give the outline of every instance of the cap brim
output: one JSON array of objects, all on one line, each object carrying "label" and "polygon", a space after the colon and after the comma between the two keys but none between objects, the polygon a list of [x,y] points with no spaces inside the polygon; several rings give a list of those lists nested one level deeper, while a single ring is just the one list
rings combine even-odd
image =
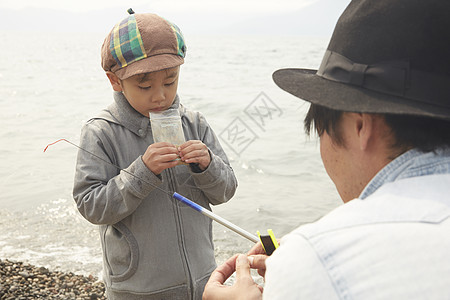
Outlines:
[{"label": "cap brim", "polygon": [[450,112],[449,110],[404,98],[381,93],[356,86],[328,80],[316,75],[317,70],[305,69],[281,69],[273,72],[273,80],[280,88],[295,96],[312,103],[333,109],[351,112],[372,113],[390,113],[395,114],[416,115],[450,120]]},{"label": "cap brim", "polygon": [[176,67],[184,63],[184,60],[181,56],[172,54],[159,54],[142,59],[138,61],[134,62],[127,66],[114,72],[121,80],[123,80],[135,75],[153,72]]}]

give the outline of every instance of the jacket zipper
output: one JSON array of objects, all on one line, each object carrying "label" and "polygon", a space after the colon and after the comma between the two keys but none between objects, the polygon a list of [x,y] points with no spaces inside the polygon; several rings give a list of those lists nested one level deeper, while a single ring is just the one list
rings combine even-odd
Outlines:
[{"label": "jacket zipper", "polygon": [[[179,202],[177,201],[172,201],[173,204],[175,208],[176,219],[177,223],[177,231],[179,232],[181,251],[186,265],[188,282],[188,290],[191,297],[189,298],[193,299],[193,291],[194,293],[193,281],[190,268],[189,265],[187,251],[185,247],[184,236],[181,224],[181,218],[180,213]],[[172,169],[167,169],[168,173],[169,180],[168,180],[172,191],[176,191],[175,182],[175,176]]]}]

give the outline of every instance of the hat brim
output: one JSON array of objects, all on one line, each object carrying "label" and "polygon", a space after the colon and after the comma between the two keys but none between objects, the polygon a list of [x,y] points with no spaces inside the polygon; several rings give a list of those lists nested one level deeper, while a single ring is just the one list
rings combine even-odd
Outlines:
[{"label": "hat brim", "polygon": [[123,68],[119,69],[114,72],[119,78],[119,79],[123,80],[135,75],[153,72],[176,67],[184,63],[184,60],[182,56],[171,54],[161,54],[148,57],[132,63]]},{"label": "hat brim", "polygon": [[280,88],[297,97],[312,103],[333,109],[350,112],[413,115],[450,120],[450,110],[442,107],[438,107],[417,101],[373,91],[360,87],[328,80],[316,75],[317,70],[305,69],[291,69],[279,69],[273,73],[273,80]]}]

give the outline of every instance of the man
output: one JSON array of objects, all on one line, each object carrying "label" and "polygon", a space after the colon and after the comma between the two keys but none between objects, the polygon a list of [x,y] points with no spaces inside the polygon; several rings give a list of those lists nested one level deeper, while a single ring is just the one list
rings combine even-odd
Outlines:
[{"label": "man", "polygon": [[[325,168],[345,204],[336,209],[317,222],[300,227],[282,239],[281,245],[267,261],[260,246],[256,245],[247,255],[236,255],[214,271],[205,289],[203,299],[261,299],[298,299],[450,299],[450,16],[450,2],[445,0],[353,0],[339,19],[319,70],[292,69],[278,70],[273,74],[274,82],[284,90],[312,103],[304,122],[306,131],[316,130],[320,138],[320,151]],[[264,290],[251,279],[250,268],[257,269],[265,278]],[[236,270],[236,279],[232,286],[223,285],[225,281]]]}]

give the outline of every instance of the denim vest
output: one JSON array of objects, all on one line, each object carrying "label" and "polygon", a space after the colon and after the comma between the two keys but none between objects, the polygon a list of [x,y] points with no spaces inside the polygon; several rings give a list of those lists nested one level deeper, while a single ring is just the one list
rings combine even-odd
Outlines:
[{"label": "denim vest", "polygon": [[383,168],[369,183],[359,197],[337,208],[315,223],[302,226],[283,238],[280,246],[267,261],[266,281],[264,299],[328,299],[450,299],[450,149],[426,153],[415,150],[408,151]]}]

